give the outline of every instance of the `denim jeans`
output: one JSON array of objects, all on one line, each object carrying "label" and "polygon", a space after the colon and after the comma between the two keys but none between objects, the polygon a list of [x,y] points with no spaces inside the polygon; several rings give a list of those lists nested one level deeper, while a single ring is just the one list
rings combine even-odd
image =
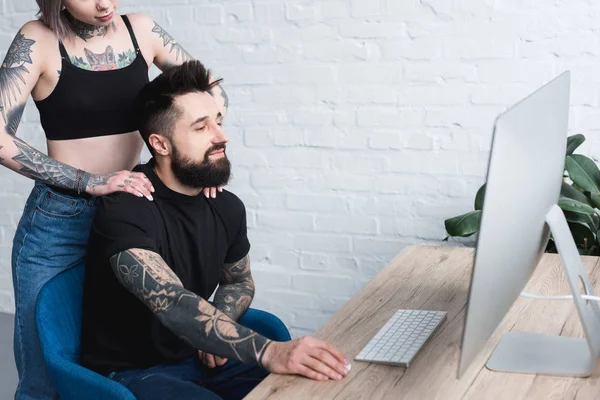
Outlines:
[{"label": "denim jeans", "polygon": [[59,273],[84,261],[90,229],[97,205],[97,198],[86,199],[74,197],[57,192],[42,183],[36,182],[27,201],[14,238],[12,253],[12,269],[16,308],[15,315],[14,352],[19,378],[15,400],[36,400],[57,399],[57,395],[45,367],[38,336],[35,318],[35,307],[38,294],[44,284]]},{"label": "denim jeans", "polygon": [[108,377],[126,386],[138,400],[231,400],[243,398],[268,375],[268,371],[258,366],[243,364],[239,362],[230,360],[222,366],[211,369],[203,366],[196,354],[179,363],[155,366],[147,369],[139,369],[109,373]]}]

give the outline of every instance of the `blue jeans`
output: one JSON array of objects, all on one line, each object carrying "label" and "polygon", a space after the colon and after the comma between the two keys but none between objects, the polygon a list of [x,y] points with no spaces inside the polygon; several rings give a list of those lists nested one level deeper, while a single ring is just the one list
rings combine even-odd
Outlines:
[{"label": "blue jeans", "polygon": [[222,366],[210,369],[204,366],[196,354],[179,363],[155,366],[147,369],[140,369],[109,373],[108,377],[126,386],[138,400],[231,400],[243,398],[269,374],[266,370],[258,366],[243,364],[239,362],[230,360]]},{"label": "blue jeans", "polygon": [[38,336],[35,318],[35,307],[38,294],[44,284],[59,273],[84,261],[91,224],[96,211],[96,198],[85,199],[74,197],[57,192],[43,184],[36,182],[27,201],[14,238],[12,253],[12,267],[16,309],[15,315],[14,354],[19,377],[19,382],[15,396],[15,400],[39,400],[54,399],[58,397],[45,367]]}]

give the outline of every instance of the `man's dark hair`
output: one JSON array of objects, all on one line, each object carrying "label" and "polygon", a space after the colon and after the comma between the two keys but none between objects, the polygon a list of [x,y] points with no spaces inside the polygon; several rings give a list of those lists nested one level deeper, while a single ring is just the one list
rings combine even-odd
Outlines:
[{"label": "man's dark hair", "polygon": [[181,117],[182,112],[174,103],[175,97],[194,92],[207,92],[211,94],[211,89],[221,81],[220,79],[210,83],[210,71],[198,60],[185,61],[182,65],[171,67],[143,87],[137,96],[134,105],[134,110],[141,135],[153,156],[155,152],[149,142],[149,137],[153,132],[171,138],[177,119]]}]

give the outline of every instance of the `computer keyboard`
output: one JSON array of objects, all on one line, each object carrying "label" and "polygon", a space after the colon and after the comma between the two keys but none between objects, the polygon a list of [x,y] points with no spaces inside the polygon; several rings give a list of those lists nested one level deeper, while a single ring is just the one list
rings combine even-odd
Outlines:
[{"label": "computer keyboard", "polygon": [[369,342],[355,358],[354,360],[408,367],[416,355],[433,333],[441,324],[446,317],[447,313],[443,311],[417,310],[398,310]]}]

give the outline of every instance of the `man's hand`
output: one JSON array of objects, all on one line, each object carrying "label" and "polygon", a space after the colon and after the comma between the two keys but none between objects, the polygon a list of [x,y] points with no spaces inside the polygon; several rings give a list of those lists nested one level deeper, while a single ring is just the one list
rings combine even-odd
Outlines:
[{"label": "man's hand", "polygon": [[333,344],[316,339],[312,337],[302,337],[302,338],[286,342],[273,342],[267,349],[262,360],[263,367],[269,371],[280,374],[298,374],[314,380],[325,381],[330,379],[335,380],[340,380],[350,372],[350,366],[344,354],[336,348]]},{"label": "man's hand", "polygon": [[198,350],[198,356],[202,363],[209,368],[221,367],[222,366],[228,361],[228,359],[206,353],[200,350]]}]

